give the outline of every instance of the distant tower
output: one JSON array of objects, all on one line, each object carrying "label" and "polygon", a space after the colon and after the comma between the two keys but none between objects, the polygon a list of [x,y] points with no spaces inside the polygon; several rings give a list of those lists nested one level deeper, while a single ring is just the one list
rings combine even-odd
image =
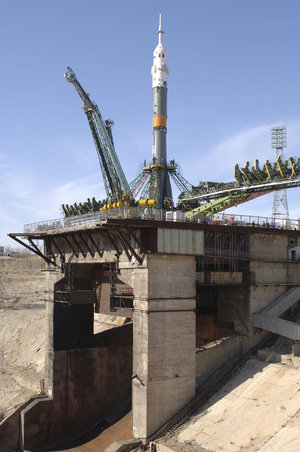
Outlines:
[{"label": "distant tower", "polygon": [[151,171],[150,181],[147,186],[147,191],[145,194],[148,199],[154,199],[157,206],[164,207],[164,202],[166,198],[172,198],[172,194],[167,163],[167,148],[166,144],[167,126],[167,94],[168,76],[169,72],[167,64],[167,53],[162,43],[162,34],[164,33],[162,29],[161,13],[159,19],[159,31],[158,29],[159,40],[158,44],[153,53],[153,65],[151,70],[152,78],[153,100],[153,137]]},{"label": "distant tower", "polygon": [[[282,190],[280,191],[275,191],[274,196],[272,212],[272,217],[274,221],[279,218],[284,219],[289,219],[289,214],[286,190]],[[271,142],[272,148],[276,150],[276,159],[280,156],[282,161],[284,160],[283,148],[287,147],[287,143],[286,126],[279,126],[277,127],[271,127]]]}]

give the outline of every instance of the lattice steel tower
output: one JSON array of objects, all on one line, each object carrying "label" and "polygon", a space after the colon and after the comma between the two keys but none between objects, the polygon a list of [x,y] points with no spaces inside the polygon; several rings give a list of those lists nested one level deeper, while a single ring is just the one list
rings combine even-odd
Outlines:
[{"label": "lattice steel tower", "polygon": [[[287,147],[287,141],[286,126],[276,126],[271,128],[271,142],[272,148],[276,150],[276,160],[279,156],[282,161],[284,161],[284,157],[283,148]],[[284,219],[289,219],[289,212],[287,199],[286,190],[279,191],[275,191],[274,196],[272,212],[272,217],[274,221],[279,218]]]}]

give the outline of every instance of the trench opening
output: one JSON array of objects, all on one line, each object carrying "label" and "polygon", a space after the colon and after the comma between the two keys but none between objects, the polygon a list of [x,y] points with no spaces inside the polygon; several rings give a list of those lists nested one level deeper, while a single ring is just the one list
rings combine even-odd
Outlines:
[{"label": "trench opening", "polygon": [[54,356],[53,369],[53,420],[57,419],[51,427],[51,442],[56,448],[61,445],[70,444],[78,445],[90,440],[125,416],[127,430],[130,423],[132,362],[133,346],[132,309],[124,305],[122,297],[126,296],[132,304],[133,290],[127,282],[127,274],[117,269],[114,263],[101,263],[99,264],[65,264],[63,277],[54,285],[53,340]]}]

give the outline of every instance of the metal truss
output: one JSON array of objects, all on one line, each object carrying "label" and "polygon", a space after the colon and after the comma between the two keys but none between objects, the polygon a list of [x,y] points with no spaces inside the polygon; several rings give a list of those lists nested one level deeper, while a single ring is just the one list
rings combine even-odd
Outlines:
[{"label": "metal truss", "polygon": [[[98,242],[95,237],[95,234],[100,234],[102,241],[107,240],[114,250],[117,258],[124,252],[130,262],[133,256],[140,265],[146,252],[134,229],[129,226],[111,226],[105,228],[77,230],[54,234],[40,233],[12,233],[8,236],[33,253],[39,256],[48,264],[58,267],[65,263],[65,255],[71,253],[78,259],[81,255],[84,259],[89,255],[94,258],[95,254],[98,253],[99,257],[103,256],[104,250],[100,248]],[[44,253],[39,249],[34,242],[36,240],[44,240]],[[59,265],[57,262],[57,256],[60,260]]]}]

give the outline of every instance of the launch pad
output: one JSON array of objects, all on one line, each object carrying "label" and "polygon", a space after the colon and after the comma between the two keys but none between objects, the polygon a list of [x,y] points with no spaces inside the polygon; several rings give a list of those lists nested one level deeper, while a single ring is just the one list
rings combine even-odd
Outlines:
[{"label": "launch pad", "polygon": [[[299,328],[281,318],[275,319],[263,313],[259,316],[254,316],[275,302],[276,312],[297,302],[299,294],[300,231],[297,222],[287,223],[285,228],[274,228],[269,218],[220,216],[219,220],[208,222],[173,221],[145,218],[112,218],[88,220],[79,224],[52,222],[28,225],[25,233],[9,235],[24,245],[27,238],[29,247],[47,262],[49,279],[47,302],[48,337],[46,395],[22,414],[23,448],[44,447],[52,442],[72,437],[75,431],[80,433],[107,414],[108,403],[116,403],[132,386],[133,436],[142,439],[148,438],[194,398],[196,386],[201,392],[201,382],[224,361],[207,359],[200,351],[201,345],[227,337],[227,341],[220,341],[219,358],[234,360],[259,342],[275,324],[276,334],[293,335],[296,341]],[[133,319],[133,345],[131,346],[131,324],[96,339],[93,334],[92,324],[94,311]],[[37,240],[44,241],[44,254],[37,245]],[[297,289],[296,298],[291,298],[291,288]],[[89,417],[81,415],[86,409]],[[85,220],[83,215],[74,218]],[[60,221],[71,221],[71,217]]]},{"label": "launch pad", "polygon": [[[264,310],[272,303],[281,317],[282,305],[298,303],[298,289],[294,299],[289,291],[300,286],[300,225],[298,220],[279,220],[263,217],[224,215],[221,210],[283,187],[291,188],[300,185],[300,159],[278,160],[274,165],[268,162],[260,169],[257,160],[252,169],[248,162],[243,168],[235,167],[236,182],[227,184],[208,182],[194,186],[182,177],[174,160],[168,160],[166,148],[167,120],[167,84],[168,78],[167,55],[162,43],[162,29],[160,20],[158,45],[155,50],[152,72],[153,104],[153,153],[150,162],[145,161],[142,172],[132,183],[128,183],[114,147],[110,121],[104,121],[99,110],[79,83],[73,71],[69,67],[65,78],[74,85],[82,101],[98,154],[107,196],[103,203],[93,199],[71,206],[63,205],[64,217],[26,225],[23,233],[10,233],[10,237],[45,260],[49,278],[49,289],[47,297],[47,376],[45,384],[45,398],[26,408],[21,414],[22,448],[44,447],[73,435],[75,425],[77,432],[86,432],[89,426],[106,416],[109,406],[118,402],[132,387],[133,436],[146,440],[193,399],[196,387],[216,369],[220,361],[206,362],[199,349],[202,345],[228,336],[230,344],[229,349],[221,348],[219,355],[231,360],[247,352],[271,331],[298,340],[299,328],[291,327],[283,318],[265,318]],[[93,332],[93,317],[95,311],[133,319],[133,324],[95,339]],[[172,179],[181,191],[180,208],[174,209],[170,183]]]}]

